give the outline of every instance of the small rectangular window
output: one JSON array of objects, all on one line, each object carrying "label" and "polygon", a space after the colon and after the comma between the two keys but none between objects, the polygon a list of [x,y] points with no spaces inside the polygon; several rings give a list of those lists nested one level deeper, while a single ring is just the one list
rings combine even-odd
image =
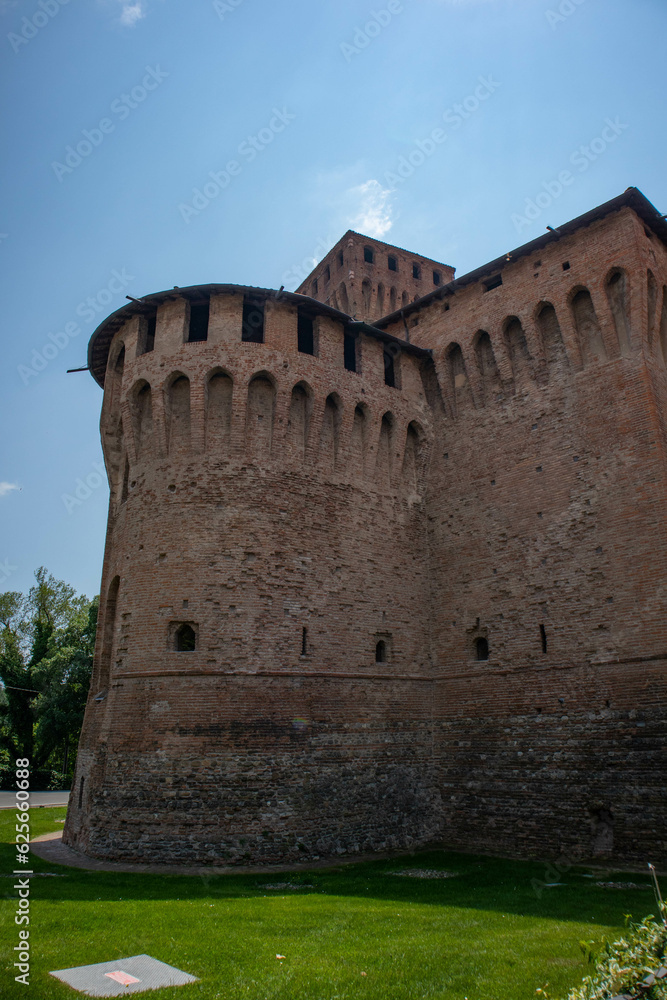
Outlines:
[{"label": "small rectangular window", "polygon": [[484,288],[486,292],[490,291],[502,285],[503,283],[502,275],[499,274],[483,282]]},{"label": "small rectangular window", "polygon": [[569,270],[571,266],[569,261],[567,261],[562,264],[562,268],[564,272],[565,271]]},{"label": "small rectangular window", "polygon": [[324,276],[325,282],[329,282],[331,276],[330,271],[330,267],[327,265],[324,272]]},{"label": "small rectangular window", "polygon": [[391,387],[395,387],[396,383],[394,357],[390,352],[385,350],[384,353],[384,366],[385,384]]},{"label": "small rectangular window", "polygon": [[366,246],[364,249],[364,262],[373,264],[374,260],[374,250],[370,247]]},{"label": "small rectangular window", "polygon": [[343,252],[342,251],[338,253],[338,265],[339,267],[343,267],[344,260],[343,256]]},{"label": "small rectangular window", "polygon": [[417,280],[421,279],[421,268],[419,264],[413,262],[412,269],[413,279],[417,279]]},{"label": "small rectangular window", "polygon": [[357,339],[353,334],[345,333],[344,336],[344,366],[347,371],[357,372]]},{"label": "small rectangular window", "polygon": [[298,342],[298,352],[311,355],[314,355],[314,329],[313,318],[304,314],[299,310],[297,326]]},{"label": "small rectangular window", "polygon": [[243,301],[242,334],[242,342],[264,343],[264,304],[263,300],[258,300],[246,295]]},{"label": "small rectangular window", "polygon": [[439,286],[441,283],[441,273],[435,270],[433,272],[433,282],[434,286]]},{"label": "small rectangular window", "polygon": [[398,263],[397,258],[393,255],[388,255],[388,270],[396,272],[398,269]]},{"label": "small rectangular window", "polygon": [[141,355],[154,351],[157,315],[153,314],[142,318],[140,326],[137,355]]},{"label": "small rectangular window", "polygon": [[312,291],[313,295],[316,295],[318,291],[318,280],[314,279],[312,283]]},{"label": "small rectangular window", "polygon": [[188,342],[201,342],[207,340],[209,323],[210,301],[208,300],[202,302],[192,303],[190,307],[190,318],[188,336]]}]

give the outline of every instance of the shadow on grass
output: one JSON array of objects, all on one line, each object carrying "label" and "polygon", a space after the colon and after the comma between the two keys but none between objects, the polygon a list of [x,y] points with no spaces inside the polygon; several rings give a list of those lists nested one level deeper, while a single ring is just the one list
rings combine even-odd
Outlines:
[{"label": "shadow on grass", "polygon": [[[546,862],[501,859],[437,850],[415,852],[369,862],[343,862],[311,871],[193,876],[89,871],[55,865],[31,855],[30,868],[35,872],[55,872],[58,878],[37,878],[33,898],[46,901],[131,901],[198,900],[315,895],[351,897],[496,912],[561,921],[582,921],[621,926],[626,913],[641,917],[656,910],[648,876],[614,872],[592,874],[590,869],[574,867],[557,879],[561,884],[552,887]],[[2,873],[11,873],[17,865],[12,845],[13,816],[1,816],[0,862]],[[61,827],[65,809],[41,811],[32,818],[33,836]],[[404,868],[428,868],[457,873],[454,878],[428,879],[402,877],[391,874]],[[595,881],[631,882],[646,889],[607,889],[596,886]],[[14,898],[12,880],[5,877],[0,885],[0,898]],[[285,883],[298,889],[266,890],[266,885]]]}]

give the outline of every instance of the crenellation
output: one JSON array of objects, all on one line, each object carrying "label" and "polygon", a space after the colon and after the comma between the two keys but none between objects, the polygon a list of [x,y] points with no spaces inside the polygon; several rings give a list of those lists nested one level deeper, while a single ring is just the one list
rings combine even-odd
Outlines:
[{"label": "crenellation", "polygon": [[175,293],[159,306],[157,312],[157,320],[155,337],[162,350],[180,351],[186,339],[188,312],[188,301]]}]

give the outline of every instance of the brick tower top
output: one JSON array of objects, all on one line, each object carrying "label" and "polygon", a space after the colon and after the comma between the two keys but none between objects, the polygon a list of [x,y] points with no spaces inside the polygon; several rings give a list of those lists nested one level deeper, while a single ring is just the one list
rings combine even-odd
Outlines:
[{"label": "brick tower top", "polygon": [[451,281],[454,277],[455,268],[355,232],[349,229],[345,234],[301,284],[297,291],[337,308],[359,320],[371,321],[403,307],[425,295],[430,291]]}]

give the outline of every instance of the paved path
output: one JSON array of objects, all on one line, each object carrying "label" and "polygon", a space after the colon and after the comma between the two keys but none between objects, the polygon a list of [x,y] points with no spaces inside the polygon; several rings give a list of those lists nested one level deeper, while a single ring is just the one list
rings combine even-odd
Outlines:
[{"label": "paved path", "polygon": [[[50,791],[48,792],[31,792],[29,801],[31,808],[42,807],[65,806],[69,803],[70,791]],[[0,809],[10,809],[15,807],[16,803],[16,793],[2,791],[0,794]]]}]

